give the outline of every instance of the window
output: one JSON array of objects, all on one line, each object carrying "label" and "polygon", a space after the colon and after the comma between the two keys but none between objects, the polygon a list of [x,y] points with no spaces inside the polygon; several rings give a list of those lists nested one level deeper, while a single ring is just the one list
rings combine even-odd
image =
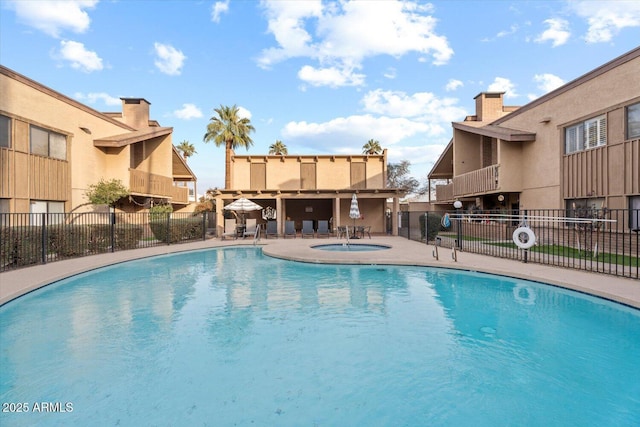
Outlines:
[{"label": "window", "polygon": [[640,231],[640,196],[631,196],[629,199],[629,228],[632,230],[637,232]]},{"label": "window", "polygon": [[0,199],[0,226],[9,226],[10,222],[9,219],[9,215],[4,215],[10,213],[10,200],[8,199]]},{"label": "window", "polygon": [[626,112],[626,121],[627,139],[640,138],[640,103],[627,107]]},{"label": "window", "polygon": [[64,222],[64,211],[64,202],[46,201],[31,201],[30,205],[31,223],[33,225],[42,225],[42,213],[47,214],[47,224],[56,224]]},{"label": "window", "polygon": [[11,148],[11,118],[1,115],[0,116],[0,147]]},{"label": "window", "polygon": [[31,125],[30,130],[30,145],[31,153],[43,156],[66,160],[66,136],[40,128]]},{"label": "window", "polygon": [[565,153],[567,154],[601,146],[606,144],[607,129],[605,116],[599,116],[599,117],[587,120],[583,122],[566,128],[565,131]]}]

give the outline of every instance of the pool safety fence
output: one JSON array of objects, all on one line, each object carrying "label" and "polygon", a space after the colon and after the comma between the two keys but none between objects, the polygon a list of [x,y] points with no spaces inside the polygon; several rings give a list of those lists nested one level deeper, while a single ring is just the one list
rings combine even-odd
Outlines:
[{"label": "pool safety fence", "polygon": [[130,213],[89,212],[85,213],[26,213],[0,214],[0,272],[60,260],[116,251],[205,240],[210,231],[215,229],[214,216],[207,213]]},{"label": "pool safety fence", "polygon": [[[409,239],[461,251],[548,265],[590,271],[631,278],[640,279],[639,239],[640,227],[640,209],[591,209],[496,211],[498,210],[470,210],[431,212],[401,212],[398,234]],[[432,251],[426,251],[425,256],[431,257]]]}]

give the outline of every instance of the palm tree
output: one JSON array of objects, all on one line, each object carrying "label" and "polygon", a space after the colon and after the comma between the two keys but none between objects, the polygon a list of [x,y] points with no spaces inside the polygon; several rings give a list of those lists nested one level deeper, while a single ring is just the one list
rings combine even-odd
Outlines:
[{"label": "palm tree", "polygon": [[220,105],[221,107],[214,109],[218,116],[211,117],[210,121],[207,126],[207,131],[202,139],[206,143],[213,141],[217,147],[224,145],[226,153],[225,158],[225,188],[229,189],[231,185],[230,169],[231,165],[231,151],[241,147],[248,148],[254,144],[248,133],[255,131],[248,118],[240,118],[238,115],[239,109],[235,104],[232,107]]},{"label": "palm tree", "polygon": [[274,144],[270,145],[269,150],[269,154],[272,155],[286,155],[288,154],[288,150],[286,146],[282,141],[278,140],[276,140]]},{"label": "palm tree", "polygon": [[377,140],[371,139],[362,147],[363,149],[363,154],[374,155],[379,154],[382,150],[380,144]]},{"label": "palm tree", "polygon": [[197,152],[193,144],[186,140],[183,140],[180,144],[175,147],[181,152],[183,157],[185,161],[190,157]]}]

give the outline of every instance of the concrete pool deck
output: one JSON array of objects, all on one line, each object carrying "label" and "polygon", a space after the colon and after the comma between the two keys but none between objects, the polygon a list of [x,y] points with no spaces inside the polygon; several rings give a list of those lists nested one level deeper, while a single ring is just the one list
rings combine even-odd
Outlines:
[{"label": "concrete pool deck", "polygon": [[[267,256],[304,262],[352,264],[387,264],[442,267],[485,272],[542,282],[598,296],[640,309],[640,281],[601,274],[505,259],[463,252],[457,252],[457,262],[453,261],[451,249],[439,248],[439,261],[433,257],[434,246],[409,240],[402,237],[372,236],[372,238],[351,242],[387,246],[391,249],[362,252],[336,252],[313,249],[312,246],[322,244],[340,244],[346,241],[333,238],[262,239],[259,244]],[[233,246],[252,246],[251,239],[228,240],[210,239],[205,241],[116,252],[66,260],[0,273],[0,305],[29,292],[70,276],[105,266],[147,257],[194,250]]]}]

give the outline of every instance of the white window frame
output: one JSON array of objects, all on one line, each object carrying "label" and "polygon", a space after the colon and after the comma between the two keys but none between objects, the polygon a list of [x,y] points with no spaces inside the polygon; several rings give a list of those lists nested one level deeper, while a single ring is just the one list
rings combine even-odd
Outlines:
[{"label": "white window frame", "polygon": [[606,145],[607,135],[607,129],[606,116],[602,115],[565,128],[565,154],[569,154]]}]

